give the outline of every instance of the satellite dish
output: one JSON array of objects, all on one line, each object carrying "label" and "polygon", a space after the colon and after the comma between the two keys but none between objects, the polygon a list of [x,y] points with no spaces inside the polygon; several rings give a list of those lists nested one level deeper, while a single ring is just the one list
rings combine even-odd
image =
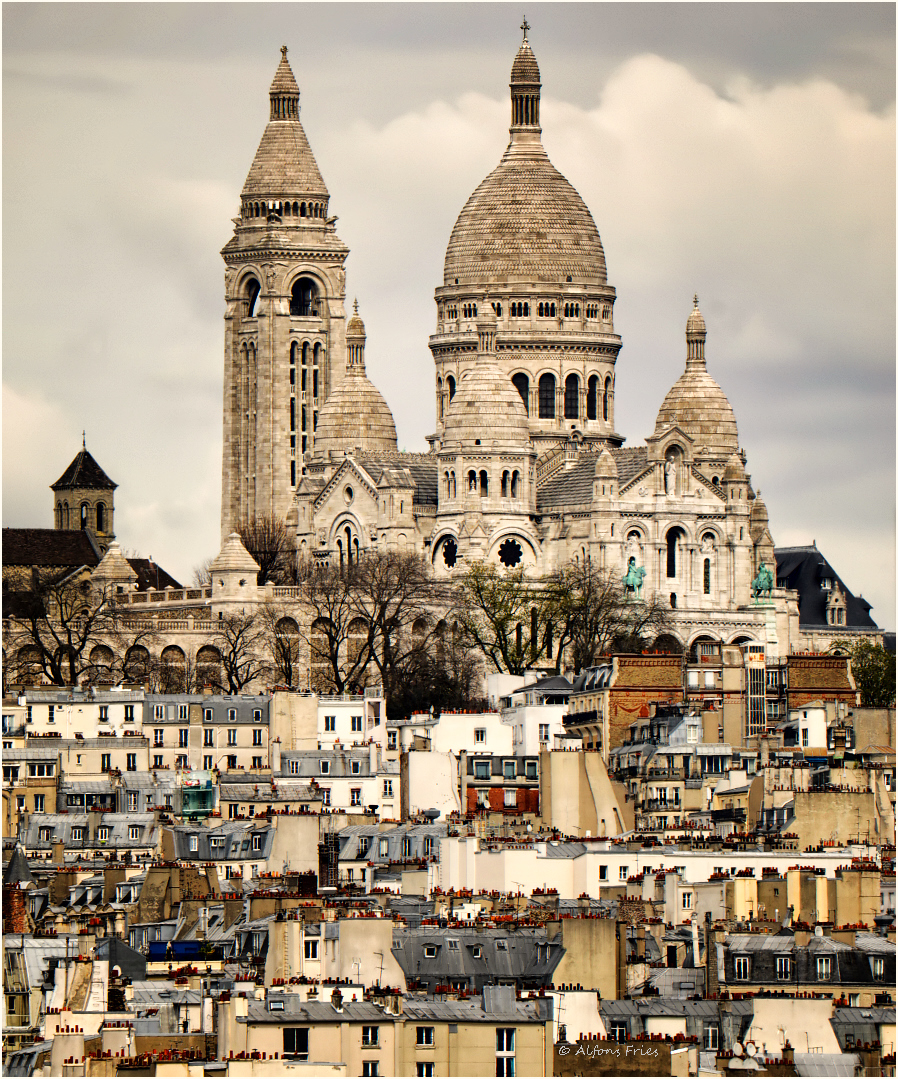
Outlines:
[{"label": "satellite dish", "polygon": [[753,1041],[750,1041],[745,1044],[745,1053],[750,1057],[754,1057],[758,1051],[757,1047]]},{"label": "satellite dish", "polygon": [[734,1054],[738,1056],[742,1056],[744,1051],[741,1042],[735,1042],[733,1046],[733,1050]]},{"label": "satellite dish", "polygon": [[431,808],[431,809],[424,810],[422,815],[426,818],[432,821],[438,819],[440,815],[440,809]]}]

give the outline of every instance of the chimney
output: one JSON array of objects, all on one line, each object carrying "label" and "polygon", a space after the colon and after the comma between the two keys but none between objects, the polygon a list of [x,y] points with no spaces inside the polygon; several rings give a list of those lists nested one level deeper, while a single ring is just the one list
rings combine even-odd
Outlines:
[{"label": "chimney", "polygon": [[64,865],[64,842],[61,840],[54,840],[52,843],[52,861],[55,866],[62,868]]},{"label": "chimney", "polygon": [[782,1049],[782,1058],[783,1064],[787,1065],[794,1066],[794,1049],[788,1040],[786,1040]]},{"label": "chimney", "polygon": [[706,994],[710,997],[716,997],[719,992],[719,979],[717,961],[715,933],[711,926],[711,912],[706,910],[705,915],[704,935],[705,939]]}]

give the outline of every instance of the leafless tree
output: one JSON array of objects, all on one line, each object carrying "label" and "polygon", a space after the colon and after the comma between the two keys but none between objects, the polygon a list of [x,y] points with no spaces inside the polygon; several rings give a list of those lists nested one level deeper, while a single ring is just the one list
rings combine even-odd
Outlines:
[{"label": "leafless tree", "polygon": [[270,581],[276,584],[289,584],[294,582],[296,578],[295,566],[296,558],[287,524],[283,519],[264,515],[239,522],[236,529],[244,546],[260,566],[256,582],[261,585]]},{"label": "leafless tree", "polygon": [[211,565],[214,559],[210,556],[205,558],[194,567],[192,573],[192,582],[194,588],[201,588],[210,586],[212,582]]},{"label": "leafless tree", "polygon": [[231,614],[223,617],[213,623],[214,629],[207,643],[220,654],[221,668],[227,692],[238,693],[252,682],[270,674],[271,667],[266,654],[264,628],[259,618],[254,614]]},{"label": "leafless tree", "polygon": [[355,587],[358,563],[344,567],[320,564],[307,567],[300,585],[301,596],[307,618],[300,625],[300,633],[308,650],[311,672],[311,688],[319,692],[340,693],[361,688],[367,683],[367,670],[374,648],[374,627],[359,616]]},{"label": "leafless tree", "polygon": [[301,665],[300,661],[301,641],[299,622],[295,616],[297,612],[285,605],[271,602],[262,606],[258,613],[267,650],[272,660],[272,673],[277,683],[291,687],[300,686]]}]

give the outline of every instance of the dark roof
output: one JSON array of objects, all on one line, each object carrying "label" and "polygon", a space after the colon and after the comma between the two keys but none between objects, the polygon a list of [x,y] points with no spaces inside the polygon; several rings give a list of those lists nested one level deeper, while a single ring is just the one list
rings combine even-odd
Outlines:
[{"label": "dark roof", "polygon": [[625,447],[615,448],[611,450],[617,468],[619,481],[619,490],[645,470],[648,464],[646,446],[640,447]]},{"label": "dark roof", "polygon": [[76,456],[60,478],[50,488],[54,490],[75,489],[99,489],[114,490],[117,486],[100,467],[89,452],[84,447]]},{"label": "dark roof", "polygon": [[413,505],[437,505],[439,461],[434,455],[426,454],[398,452],[394,454],[372,454],[358,453],[354,455],[360,464],[377,482],[383,469],[408,469],[416,485],[413,501]]},{"label": "dark roof", "polygon": [[135,572],[138,578],[136,587],[138,591],[146,591],[149,587],[158,590],[170,587],[181,590],[182,585],[163,569],[155,563],[149,559],[137,558],[127,558],[128,563]]},{"label": "dark roof", "polygon": [[3,872],[3,884],[26,883],[34,884],[34,880],[30,872],[27,861],[20,845],[17,843],[12,855]]},{"label": "dark roof", "polygon": [[50,529],[4,528],[2,532],[3,542],[3,562],[5,566],[52,566],[76,568],[83,565],[93,567],[99,564],[101,554],[89,530],[60,530]]},{"label": "dark roof", "polygon": [[537,490],[537,509],[541,512],[556,506],[591,504],[593,496],[593,485],[597,456],[593,454],[581,454],[570,468],[563,469],[552,474]]},{"label": "dark roof", "polygon": [[[818,549],[813,545],[802,547],[776,548],[774,553],[777,567],[777,582],[779,586],[799,591],[799,621],[801,626],[827,626],[826,607],[829,591],[821,588],[821,579],[836,580],[846,599],[846,628],[878,629],[869,613],[871,606],[864,598],[854,596]],[[841,627],[831,627],[836,630]]]}]

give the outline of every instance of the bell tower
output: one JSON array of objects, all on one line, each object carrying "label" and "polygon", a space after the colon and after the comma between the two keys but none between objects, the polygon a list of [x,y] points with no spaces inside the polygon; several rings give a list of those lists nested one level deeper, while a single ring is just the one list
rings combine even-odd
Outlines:
[{"label": "bell tower", "polygon": [[227,537],[241,521],[263,516],[286,517],[303,471],[303,464],[313,450],[319,410],[344,375],[346,364],[344,263],[349,250],[335,234],[336,217],[329,216],[329,195],[300,121],[299,90],[284,48],[270,90],[270,116],[241,194],[240,216],[234,219],[234,234],[221,252],[226,265],[221,538]]},{"label": "bell tower", "polygon": [[82,448],[59,479],[51,486],[54,502],[54,526],[56,530],[89,530],[95,537],[100,550],[104,553],[115,536],[113,527],[114,507],[114,491],[117,486],[106,474],[86,448],[86,441],[83,436]]}]

